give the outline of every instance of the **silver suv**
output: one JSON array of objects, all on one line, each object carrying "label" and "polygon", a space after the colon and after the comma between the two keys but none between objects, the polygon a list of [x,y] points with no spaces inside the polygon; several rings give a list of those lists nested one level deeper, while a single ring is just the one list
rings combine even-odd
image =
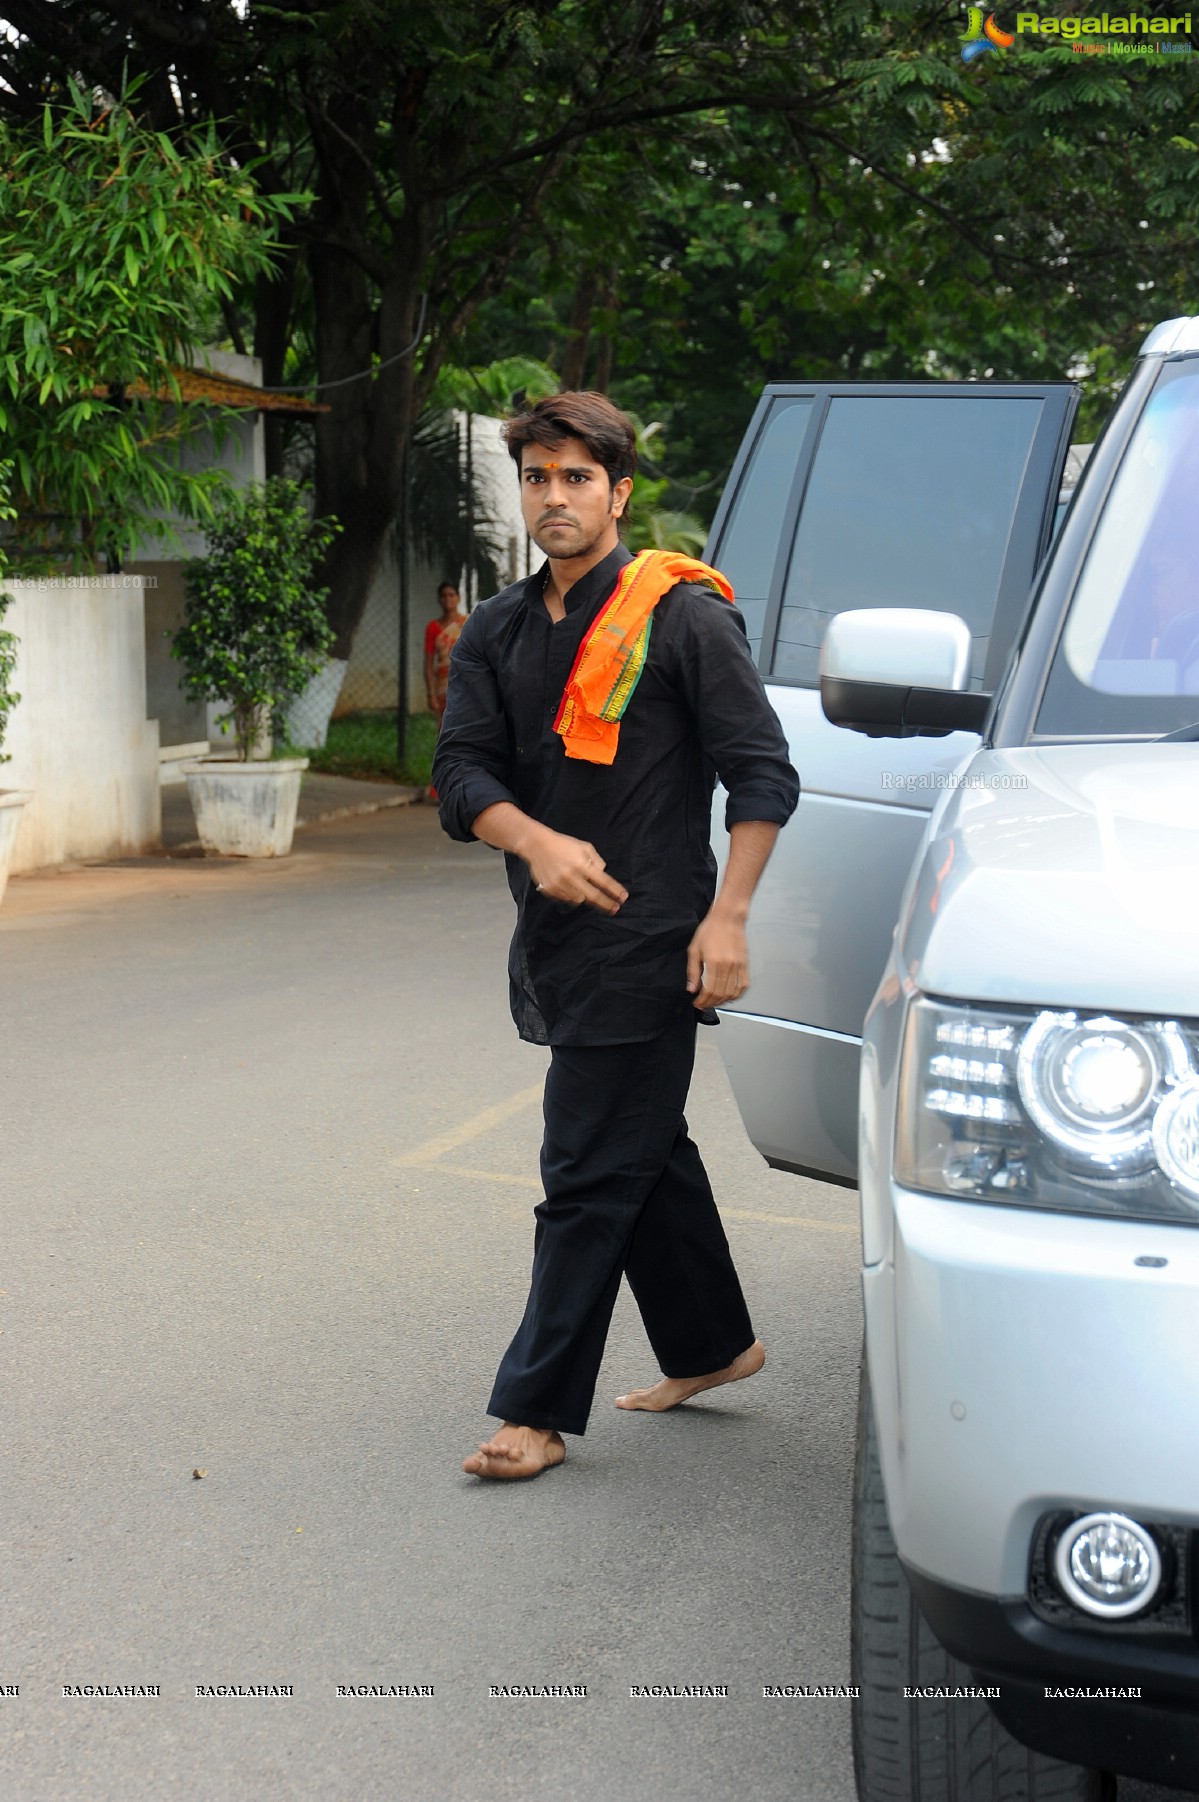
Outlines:
[{"label": "silver suv", "polygon": [[1078,395],[1070,385],[773,386],[762,398],[714,525],[707,556],[732,578],[806,792],[763,883],[753,929],[753,989],[722,1017],[721,1046],[749,1134],[771,1164],[860,1188],[866,1333],[855,1488],[853,1631],[856,1771],[861,1802],[1105,1797],[1118,1773],[1199,1788],[1199,1130],[1199,320],[1181,319],[1151,333],[1053,540],[1054,516]]}]

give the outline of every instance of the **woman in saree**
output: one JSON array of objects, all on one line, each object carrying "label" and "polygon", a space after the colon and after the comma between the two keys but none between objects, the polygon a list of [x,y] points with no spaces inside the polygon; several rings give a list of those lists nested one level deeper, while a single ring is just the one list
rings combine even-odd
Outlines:
[{"label": "woman in saree", "polygon": [[426,628],[424,647],[424,676],[429,709],[438,718],[438,730],[445,710],[451,653],[466,619],[457,587],[447,581],[438,586],[438,603],[441,610],[440,617],[430,620]]}]

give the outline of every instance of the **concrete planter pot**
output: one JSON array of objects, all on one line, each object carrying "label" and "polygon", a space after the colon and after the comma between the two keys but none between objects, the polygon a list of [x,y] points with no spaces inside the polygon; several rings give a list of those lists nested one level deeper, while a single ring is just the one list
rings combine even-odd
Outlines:
[{"label": "concrete planter pot", "polygon": [[30,791],[10,790],[0,790],[0,900],[3,897],[13,857],[23,807],[30,798]]},{"label": "concrete planter pot", "polygon": [[308,767],[308,758],[242,762],[211,759],[182,765],[200,840],[206,851],[228,856],[275,857],[289,854],[295,826],[302,772]]}]

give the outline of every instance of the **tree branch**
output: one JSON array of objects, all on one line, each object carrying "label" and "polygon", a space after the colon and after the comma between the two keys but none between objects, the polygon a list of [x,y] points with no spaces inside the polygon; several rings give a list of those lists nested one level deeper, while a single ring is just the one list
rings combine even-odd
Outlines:
[{"label": "tree branch", "polygon": [[684,101],[587,113],[549,136],[503,157],[491,159],[465,172],[458,187],[484,180],[490,175],[554,153],[581,139],[599,132],[682,117],[700,112],[733,106],[752,111],[793,112],[811,104],[811,96],[790,90],[751,96],[739,91],[707,93]]},{"label": "tree branch", "polygon": [[1004,279],[1004,270],[1044,276],[1045,264],[1036,259],[999,251],[950,208],[881,164],[865,149],[855,146],[838,133],[828,128],[815,127],[810,134],[814,138],[832,145],[874,172],[882,180],[921,206],[937,214],[960,237],[980,254],[998,279]]},{"label": "tree branch", "polygon": [[380,211],[393,233],[398,228],[400,216],[395,212],[390,199],[377,174],[374,162],[365,152],[360,144],[333,119],[325,109],[318,106],[305,96],[305,110],[310,120],[322,124],[348,148],[363,167]]}]

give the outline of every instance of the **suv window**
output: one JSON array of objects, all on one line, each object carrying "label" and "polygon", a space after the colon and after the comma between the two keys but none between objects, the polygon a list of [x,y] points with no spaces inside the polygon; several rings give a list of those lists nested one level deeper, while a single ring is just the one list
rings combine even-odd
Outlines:
[{"label": "suv window", "polygon": [[1037,734],[1163,733],[1199,717],[1199,448],[1199,359],[1165,365],[1136,426],[1103,508],[1080,575],[1037,722]]},{"label": "suv window", "polygon": [[784,397],[774,401],[739,482],[726,529],[719,544],[719,566],[730,573],[755,657],[760,649],[772,577],[779,549],[779,523],[786,511],[812,406],[812,397]]},{"label": "suv window", "polygon": [[957,613],[967,621],[975,640],[971,679],[980,687],[1015,512],[1033,440],[1042,414],[1041,398],[988,395],[984,390],[977,395],[837,395],[829,403],[794,539],[771,664],[774,678],[816,687],[819,650],[829,618],[838,612],[880,606],[929,608]]}]

